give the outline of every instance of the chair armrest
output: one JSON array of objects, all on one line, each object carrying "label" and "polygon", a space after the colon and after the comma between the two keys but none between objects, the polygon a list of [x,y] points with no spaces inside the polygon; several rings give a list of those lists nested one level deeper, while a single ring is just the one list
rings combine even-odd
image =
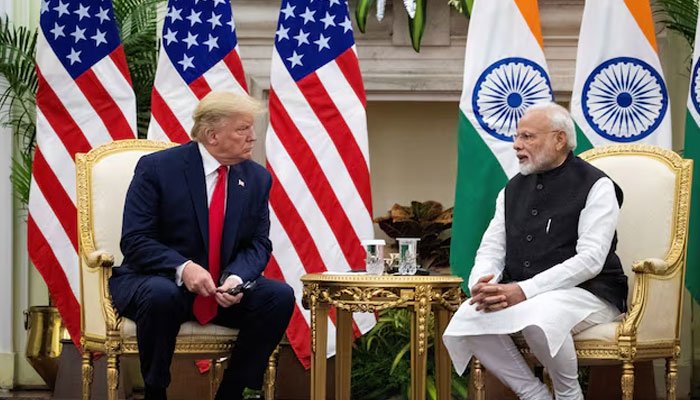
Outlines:
[{"label": "chair armrest", "polygon": [[656,275],[666,275],[669,271],[672,265],[665,260],[660,259],[656,258],[651,258],[649,259],[634,261],[632,269],[635,273],[648,273]]},{"label": "chair armrest", "polygon": [[89,269],[93,270],[99,268],[112,268],[114,264],[114,256],[110,253],[106,251],[102,250],[96,250],[86,256],[87,265]]},{"label": "chair armrest", "polygon": [[683,284],[682,263],[670,263],[666,260],[656,259],[648,259],[634,262],[633,269],[635,273],[634,286],[630,288],[633,292],[631,304],[625,317],[618,329],[617,335],[632,337],[637,341],[657,341],[678,339],[678,320],[680,313]]}]

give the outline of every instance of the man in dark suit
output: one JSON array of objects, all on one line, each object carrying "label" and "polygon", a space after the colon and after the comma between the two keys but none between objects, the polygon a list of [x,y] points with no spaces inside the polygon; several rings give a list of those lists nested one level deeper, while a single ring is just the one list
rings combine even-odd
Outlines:
[{"label": "man in dark suit", "polygon": [[[270,257],[268,198],[272,179],[266,169],[251,160],[255,136],[253,117],[263,109],[257,101],[246,95],[212,92],[201,101],[193,115],[192,142],[144,156],[138,163],[127,195],[124,212],[121,245],[124,261],[110,280],[110,288],[114,303],[119,312],[136,323],[142,374],[146,385],[146,400],[166,399],[166,388],[170,382],[170,366],[177,334],[182,323],[194,319],[204,325],[208,322],[241,330],[216,398],[224,400],[241,399],[244,387],[260,388],[268,358],[278,343],[290,319],[294,304],[293,291],[287,284],[260,276]],[[252,290],[234,296],[225,292],[243,282],[257,282]]]}]

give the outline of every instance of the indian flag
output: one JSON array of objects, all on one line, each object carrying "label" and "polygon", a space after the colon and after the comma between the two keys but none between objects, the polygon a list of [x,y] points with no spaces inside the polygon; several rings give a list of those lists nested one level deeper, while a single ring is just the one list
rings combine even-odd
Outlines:
[{"label": "indian flag", "polygon": [[579,38],[575,79],[571,103],[571,112],[577,127],[578,135],[577,153],[595,146],[635,142],[652,144],[667,148],[671,148],[671,117],[668,93],[659,59],[650,5],[648,0],[586,0]]},{"label": "indian flag", "polygon": [[464,290],[482,236],[493,214],[496,195],[509,179],[518,172],[518,162],[513,149],[513,139],[518,121],[528,107],[538,102],[553,101],[553,96],[544,56],[538,9],[536,0],[475,0],[472,10],[466,48],[463,88],[460,104],[458,143],[458,168],[451,247],[451,265],[453,273],[465,279]]},{"label": "indian flag", "polygon": [[[684,158],[694,159],[696,166],[700,163],[700,65],[699,61],[700,53],[698,46],[700,42],[700,25],[696,28],[695,49],[693,56],[692,73],[689,94],[687,102],[687,110],[685,136]],[[693,192],[691,196],[691,207],[689,229],[689,238],[687,250],[687,262],[686,285],[696,302],[700,303],[700,246],[696,245],[700,237],[700,174],[696,168],[693,174]]]}]

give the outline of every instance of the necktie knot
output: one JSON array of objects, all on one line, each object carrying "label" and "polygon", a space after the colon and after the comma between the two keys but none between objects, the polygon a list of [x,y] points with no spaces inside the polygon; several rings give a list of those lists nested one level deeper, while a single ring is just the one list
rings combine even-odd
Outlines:
[{"label": "necktie knot", "polygon": [[222,165],[218,167],[216,171],[218,175],[217,178],[220,179],[221,179],[221,177],[226,175],[227,171],[227,167]]}]

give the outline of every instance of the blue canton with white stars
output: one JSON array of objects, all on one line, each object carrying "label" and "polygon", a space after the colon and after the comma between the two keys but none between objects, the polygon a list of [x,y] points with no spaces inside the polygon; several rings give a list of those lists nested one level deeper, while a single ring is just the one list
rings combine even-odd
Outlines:
[{"label": "blue canton with white stars", "polygon": [[40,25],[46,39],[57,57],[74,80],[76,78],[114,50],[120,43],[120,38],[116,25],[111,0],[42,0],[40,12]]},{"label": "blue canton with white stars", "polygon": [[231,4],[229,0],[169,0],[168,9],[163,29],[163,44],[172,63],[183,79],[188,84],[195,80],[221,60],[236,47],[235,25],[232,15]]},{"label": "blue canton with white stars", "polygon": [[354,45],[354,38],[346,0],[283,0],[280,12],[275,39],[275,47],[287,69],[296,82],[334,59]]}]

